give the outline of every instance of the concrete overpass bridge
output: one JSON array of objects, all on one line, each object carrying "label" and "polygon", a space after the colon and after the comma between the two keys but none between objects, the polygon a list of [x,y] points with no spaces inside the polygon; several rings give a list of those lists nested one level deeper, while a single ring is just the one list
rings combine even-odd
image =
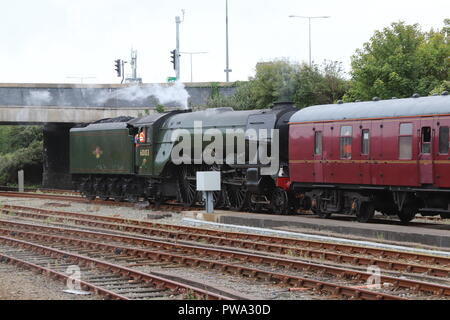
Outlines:
[{"label": "concrete overpass bridge", "polygon": [[233,84],[225,83],[186,83],[184,89],[181,85],[167,84],[142,84],[138,86],[127,84],[100,84],[96,85],[78,84],[0,84],[0,124],[7,125],[42,125],[44,132],[44,163],[43,186],[51,188],[57,188],[70,187],[69,162],[69,129],[79,123],[88,123],[102,119],[123,116],[137,117],[153,113],[157,105],[162,105],[168,110],[174,108],[193,107],[204,104],[211,95],[213,88],[217,87],[220,93],[224,95],[232,95],[235,91]]},{"label": "concrete overpass bridge", "polygon": [[[128,84],[124,85],[116,84],[85,85],[81,84],[0,84],[0,123],[26,123],[30,124],[49,123],[82,123],[95,121],[100,119],[121,116],[130,116],[135,117],[153,112],[154,108],[160,104],[169,108],[191,107],[204,104],[211,95],[213,83],[187,83],[184,87],[171,84],[144,84],[137,86]],[[236,89],[232,84],[216,83],[220,93],[224,95],[232,95]]]}]

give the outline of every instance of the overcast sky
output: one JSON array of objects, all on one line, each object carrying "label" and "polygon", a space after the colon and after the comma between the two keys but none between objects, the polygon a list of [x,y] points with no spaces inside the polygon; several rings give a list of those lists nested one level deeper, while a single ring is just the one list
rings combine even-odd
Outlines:
[{"label": "overcast sky", "polygon": [[[181,10],[185,9],[185,19],[181,26],[181,51],[205,51],[209,53],[193,56],[193,82],[216,81],[225,81],[225,0],[13,0],[0,0],[0,83],[52,83],[81,82],[67,77],[96,77],[83,81],[93,83],[119,83],[114,70],[114,59],[129,59],[131,47],[138,51],[138,73],[145,82],[165,82],[168,76],[174,76],[174,71],[170,62],[170,51],[175,48],[175,16],[182,15]],[[256,63],[278,58],[286,58],[292,61],[308,61],[308,23],[306,19],[288,18],[289,15],[330,15],[330,19],[312,20],[312,54],[314,62],[321,62],[325,59],[343,62],[345,69],[349,70],[351,54],[369,40],[375,30],[379,30],[398,20],[420,24],[423,30],[442,27],[444,18],[450,18],[450,0],[316,0],[312,1],[296,0],[229,0],[229,32],[231,81],[244,80],[253,75]],[[182,55],[181,60],[181,80],[186,83],[191,80],[189,55]]]}]

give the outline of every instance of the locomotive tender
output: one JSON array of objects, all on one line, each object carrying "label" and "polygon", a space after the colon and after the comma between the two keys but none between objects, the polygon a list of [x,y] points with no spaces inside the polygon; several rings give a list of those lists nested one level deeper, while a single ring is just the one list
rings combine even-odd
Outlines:
[{"label": "locomotive tender", "polygon": [[[270,155],[277,158],[280,167],[288,168],[288,124],[290,116],[297,111],[291,104],[279,103],[271,109],[242,111],[235,111],[231,108],[222,108],[193,112],[189,110],[154,114],[124,122],[93,123],[83,127],[70,129],[70,168],[75,188],[89,199],[99,198],[105,200],[112,198],[116,201],[137,201],[140,197],[159,203],[173,198],[187,206],[191,206],[202,201],[200,195],[196,190],[196,171],[221,171],[222,191],[214,193],[215,206],[240,210],[251,208],[266,209],[280,214],[286,211],[288,207],[279,206],[280,198],[284,205],[288,196],[286,191],[276,187],[279,167],[274,174],[264,174],[265,164],[254,164],[247,156],[242,163],[225,160],[227,149],[222,152],[224,158],[221,163],[208,164],[194,156],[205,149],[207,142],[199,146],[192,142],[188,153],[193,162],[176,165],[172,158],[173,149],[184,140],[173,140],[175,132],[180,129],[189,132],[193,141],[210,128],[222,133],[225,149],[237,140],[244,141],[246,152],[252,140],[261,145],[263,139],[270,153],[271,147],[270,131],[276,129],[279,133],[279,154]],[[251,129],[256,131],[267,130],[269,135],[264,138],[244,135]],[[196,132],[195,127],[200,121],[203,132]],[[135,141],[135,135],[144,137],[142,141]],[[228,135],[227,130],[235,131],[236,135]],[[239,152],[235,148],[234,156]]]},{"label": "locomotive tender", "polygon": [[401,221],[408,222],[419,212],[423,215],[439,215],[450,218],[450,165],[449,142],[450,114],[450,97],[446,91],[442,96],[420,97],[416,95],[411,98],[380,101],[375,97],[374,101],[315,106],[303,109],[294,114],[290,120],[289,145],[289,154],[290,190],[302,203],[304,208],[309,208],[321,217],[328,217],[334,213],[356,214],[358,221],[365,222],[373,217],[375,210],[387,215],[398,215]]}]

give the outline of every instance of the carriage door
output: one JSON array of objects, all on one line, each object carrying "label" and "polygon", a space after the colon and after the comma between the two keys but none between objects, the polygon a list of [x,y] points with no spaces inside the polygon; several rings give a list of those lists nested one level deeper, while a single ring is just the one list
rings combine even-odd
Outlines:
[{"label": "carriage door", "polygon": [[370,144],[371,126],[369,122],[364,125],[360,125],[360,183],[367,185],[371,184],[371,171],[370,156],[371,158],[370,149]]},{"label": "carriage door", "polygon": [[434,167],[433,160],[433,143],[435,132],[433,124],[433,119],[426,120],[420,120],[420,129],[418,130],[419,138],[419,157],[418,155],[420,182],[422,184],[433,184],[434,181],[433,176],[434,175],[433,168]]},{"label": "carriage door", "polygon": [[313,158],[314,156],[313,166],[314,168],[313,173],[314,177],[313,178],[314,182],[319,183],[324,183],[323,168],[323,131],[324,127],[323,124],[319,124],[315,126],[314,137],[314,153]]}]

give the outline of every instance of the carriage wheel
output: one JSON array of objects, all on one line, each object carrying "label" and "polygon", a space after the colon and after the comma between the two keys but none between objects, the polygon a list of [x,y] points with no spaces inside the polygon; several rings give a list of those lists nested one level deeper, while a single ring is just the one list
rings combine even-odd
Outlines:
[{"label": "carriage wheel", "polygon": [[413,220],[414,219],[417,212],[417,208],[411,205],[405,205],[402,210],[398,213],[399,218],[402,223],[406,224]]},{"label": "carriage wheel", "polygon": [[359,211],[357,214],[357,221],[363,223],[365,223],[372,219],[375,213],[375,208],[372,202],[363,202],[360,206]]},{"label": "carriage wheel", "polygon": [[331,213],[330,212],[326,212],[318,211],[316,212],[312,211],[320,217],[318,218],[327,219],[331,217]]},{"label": "carriage wheel", "polygon": [[319,216],[319,218],[326,219],[330,218],[331,216],[331,212],[328,212],[327,209],[327,204],[325,201],[321,201],[320,198],[314,197],[313,202],[315,202],[317,204],[316,206],[311,208],[311,211]]}]

